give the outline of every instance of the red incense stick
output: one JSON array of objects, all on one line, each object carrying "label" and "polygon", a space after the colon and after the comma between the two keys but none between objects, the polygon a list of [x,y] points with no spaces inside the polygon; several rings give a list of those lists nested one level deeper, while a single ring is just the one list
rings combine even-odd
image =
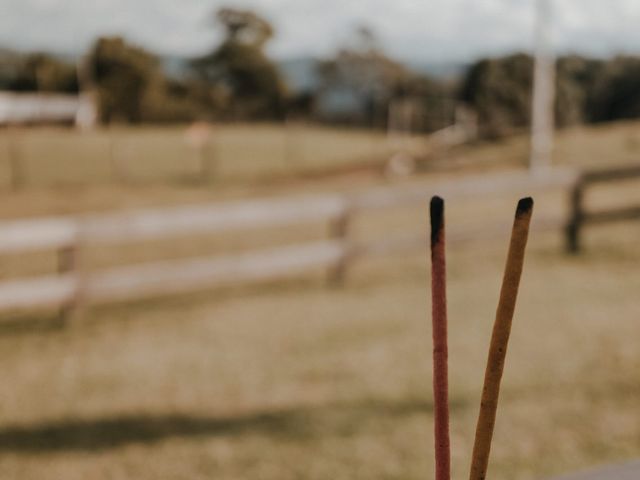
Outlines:
[{"label": "red incense stick", "polygon": [[450,447],[449,424],[448,383],[447,312],[446,305],[446,272],[445,251],[444,202],[442,198],[435,196],[431,199],[430,208],[431,230],[431,262],[432,314],[433,349],[433,375],[434,409],[435,459],[435,480],[450,480]]}]

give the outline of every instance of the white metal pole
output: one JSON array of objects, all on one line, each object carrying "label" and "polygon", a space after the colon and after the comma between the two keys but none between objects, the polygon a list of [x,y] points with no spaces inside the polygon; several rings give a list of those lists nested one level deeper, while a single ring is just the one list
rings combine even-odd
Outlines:
[{"label": "white metal pole", "polygon": [[551,0],[536,0],[535,53],[531,130],[531,146],[529,168],[533,172],[550,167],[553,149],[554,125],[555,81],[555,58],[552,47],[552,41]]}]

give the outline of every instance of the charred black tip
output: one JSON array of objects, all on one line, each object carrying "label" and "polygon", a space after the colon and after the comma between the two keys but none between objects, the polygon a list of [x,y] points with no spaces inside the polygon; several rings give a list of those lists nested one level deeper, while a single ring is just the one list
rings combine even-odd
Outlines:
[{"label": "charred black tip", "polygon": [[532,197],[526,197],[519,200],[516,211],[516,218],[526,214],[530,213],[533,207],[534,202]]},{"label": "charred black tip", "polygon": [[437,243],[439,236],[444,224],[444,201],[441,197],[437,196],[433,196],[430,203],[431,236],[431,241],[432,245]]}]

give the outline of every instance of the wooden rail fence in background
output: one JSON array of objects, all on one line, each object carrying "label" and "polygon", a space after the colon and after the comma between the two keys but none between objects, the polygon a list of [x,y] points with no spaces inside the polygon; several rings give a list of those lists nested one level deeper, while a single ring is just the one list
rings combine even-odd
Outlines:
[{"label": "wooden rail fence in background", "polygon": [[560,477],[555,477],[551,480],[637,480],[640,476],[640,461],[633,461],[633,462],[603,467],[591,471],[574,474],[564,475]]},{"label": "wooden rail fence in background", "polygon": [[588,171],[581,174],[571,190],[570,198],[571,210],[570,217],[566,229],[566,241],[567,251],[571,253],[579,253],[581,246],[581,234],[585,226],[635,219],[640,219],[640,205],[634,205],[630,207],[620,207],[597,211],[587,211],[584,205],[585,195],[589,187],[597,184],[610,183],[632,179],[640,177],[640,165],[629,165],[604,169]]},{"label": "wooden rail fence in background", "polygon": [[[385,255],[395,252],[427,248],[427,231],[388,235],[368,242],[357,242],[349,236],[350,222],[362,212],[405,206],[425,205],[434,192],[449,199],[480,196],[500,192],[528,193],[547,188],[571,188],[576,182],[576,173],[566,170],[557,170],[533,177],[525,172],[486,175],[440,184],[436,188],[416,185],[399,188],[379,188],[356,194],[338,194],[172,208],[83,217],[65,217],[15,221],[0,223],[0,255],[6,255],[45,250],[58,251],[58,273],[32,278],[0,281],[0,312],[51,307],[69,313],[81,305],[133,299],[250,281],[279,278],[314,268],[328,268],[331,281],[340,283],[352,261],[358,258]],[[88,246],[114,244],[198,234],[309,224],[328,221],[331,225],[331,238],[310,243],[222,256],[153,262],[139,265],[115,267],[90,272],[83,269],[82,252]],[[450,231],[449,238],[452,242],[507,233],[509,224],[493,227],[484,225],[481,231]],[[560,229],[566,225],[566,220],[558,218],[537,222],[537,228]]]}]

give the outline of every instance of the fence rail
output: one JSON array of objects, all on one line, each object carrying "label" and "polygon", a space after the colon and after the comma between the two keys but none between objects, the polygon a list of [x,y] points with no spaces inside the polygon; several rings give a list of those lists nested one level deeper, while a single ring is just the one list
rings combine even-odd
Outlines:
[{"label": "fence rail", "polygon": [[[449,199],[474,197],[491,193],[526,192],[549,188],[571,188],[577,177],[573,171],[557,170],[544,175],[531,176],[525,172],[519,172],[470,178],[460,181],[441,183],[436,187],[416,185],[399,188],[379,188],[355,194],[337,194],[194,206],[82,217],[61,217],[0,223],[0,254],[6,255],[43,250],[58,251],[59,274],[0,282],[0,311],[49,307],[63,308],[66,312],[85,303],[99,303],[125,300],[243,282],[280,278],[315,268],[328,269],[332,281],[341,281],[349,265],[356,259],[424,248],[427,243],[426,231],[391,235],[365,242],[357,242],[349,237],[349,224],[361,212],[424,204],[435,192]],[[117,267],[88,273],[82,269],[82,250],[91,245],[118,244],[188,235],[278,227],[327,221],[332,226],[330,239],[299,245],[287,246],[232,255],[155,262],[131,266]],[[509,228],[505,225],[483,226],[482,231],[451,231],[448,238],[453,242],[495,234]],[[539,229],[561,229],[565,222],[560,218],[536,223]]]},{"label": "fence rail", "polygon": [[552,480],[637,480],[640,476],[640,460],[628,463],[603,467],[592,471],[573,474],[553,478]]},{"label": "fence rail", "polygon": [[571,190],[571,209],[570,218],[566,227],[566,247],[568,252],[576,254],[581,250],[581,235],[585,226],[616,222],[636,219],[640,219],[640,205],[613,208],[597,211],[587,211],[584,204],[584,199],[589,188],[594,185],[640,178],[640,165],[627,165],[598,170],[586,171],[580,175]]}]

